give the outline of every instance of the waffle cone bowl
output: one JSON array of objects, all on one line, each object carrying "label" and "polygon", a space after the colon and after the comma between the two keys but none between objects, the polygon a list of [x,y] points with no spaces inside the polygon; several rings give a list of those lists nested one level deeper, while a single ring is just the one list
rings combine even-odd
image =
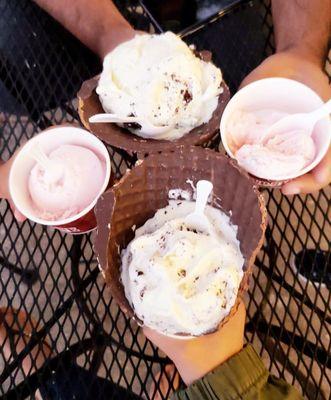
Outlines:
[{"label": "waffle cone bowl", "polygon": [[[212,116],[208,122],[193,129],[182,137],[174,141],[166,140],[145,139],[134,134],[127,129],[121,127],[113,123],[89,123],[89,118],[96,114],[105,113],[95,89],[98,85],[99,75],[89,80],[83,82],[82,86],[77,95],[78,99],[78,109],[80,118],[83,125],[100,139],[110,145],[124,150],[130,154],[146,155],[152,152],[156,152],[170,150],[183,145],[201,145],[211,140],[218,133],[221,117],[230,97],[229,87],[222,81],[223,92],[219,95],[218,104]],[[198,53],[200,58],[206,61],[211,61],[211,53],[206,51]]]},{"label": "waffle cone bowl", "polygon": [[[236,311],[240,301],[247,289],[255,258],[262,245],[266,226],[266,210],[263,198],[256,188],[250,177],[239,169],[234,161],[216,152],[198,147],[191,146],[157,154],[151,154],[142,161],[138,161],[137,165],[99,199],[96,208],[96,216],[98,225],[97,234],[94,245],[102,273],[114,297],[122,311],[130,317],[134,317],[140,322],[126,298],[120,279],[121,258],[120,253],[134,237],[133,227],[140,227],[160,209],[166,206],[169,200],[168,194],[170,189],[182,189],[192,193],[193,189],[188,180],[192,181],[194,186],[201,179],[209,180],[214,184],[212,206],[221,210],[230,216],[231,223],[238,226],[237,237],[240,243],[241,252],[244,258],[244,275],[240,285],[236,303],[228,315],[221,323],[222,326]],[[178,332],[179,336],[190,336],[189,332]]]}]

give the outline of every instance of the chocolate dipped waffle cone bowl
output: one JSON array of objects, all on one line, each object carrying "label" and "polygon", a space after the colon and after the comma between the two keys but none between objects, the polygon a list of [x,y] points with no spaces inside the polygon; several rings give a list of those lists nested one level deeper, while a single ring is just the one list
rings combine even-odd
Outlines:
[{"label": "chocolate dipped waffle cone bowl", "polygon": [[[262,195],[258,191],[250,178],[237,167],[236,163],[218,153],[192,146],[158,154],[151,154],[142,161],[138,161],[136,166],[130,171],[114,186],[100,198],[96,207],[96,214],[98,225],[97,234],[94,246],[102,272],[113,296],[124,313],[136,319],[143,325],[144,321],[135,314],[132,304],[128,301],[121,277],[122,262],[121,253],[129,244],[135,236],[135,230],[143,225],[154,216],[157,211],[167,206],[169,202],[169,193],[180,190],[187,194],[193,194],[194,187],[200,179],[212,181],[213,185],[213,192],[210,204],[214,209],[221,210],[237,228],[236,233],[243,259],[242,268],[242,276],[236,296],[236,300],[227,314],[213,329],[208,329],[201,334],[212,332],[227,321],[236,310],[240,300],[247,289],[255,258],[262,244],[266,225],[266,211]],[[192,332],[186,331],[179,331],[175,334],[181,336],[192,336]]]},{"label": "chocolate dipped waffle cone bowl", "polygon": [[[118,78],[111,78],[115,73],[111,68],[113,60],[121,49],[114,55],[110,53],[105,60],[102,74],[84,82],[78,94],[80,120],[84,126],[99,138],[108,144],[124,150],[130,154],[144,155],[153,152],[169,150],[182,145],[202,145],[208,142],[218,134],[221,117],[226,105],[230,98],[230,91],[222,78],[221,71],[211,63],[211,53],[207,51],[197,52],[193,51],[173,34],[172,40],[180,40],[179,46],[183,46],[185,51],[190,53],[185,55],[194,59],[185,60],[185,56],[176,54],[167,58],[165,63],[171,59],[176,65],[158,64],[152,56],[154,63],[150,67],[146,64],[147,69],[156,69],[150,84],[148,75],[144,78],[147,82],[139,96],[131,93],[139,80],[128,82],[133,74],[138,74],[139,67],[132,73],[125,71],[127,63],[121,58],[123,68],[117,68],[118,74],[127,78],[118,83]],[[92,123],[88,120],[93,116],[107,112],[115,115],[114,106],[118,106],[117,110],[122,116],[135,117],[143,115],[158,128],[169,127],[169,132],[158,136],[151,134],[144,135],[144,128],[138,123],[127,124],[105,123]],[[197,66],[194,61],[201,64],[206,68],[205,75],[200,76],[194,80],[193,76]],[[209,78],[209,87],[202,93],[202,82]],[[186,75],[181,75],[181,70],[186,70]],[[214,102],[210,109],[210,101]],[[168,32],[164,37],[170,37]],[[170,51],[167,43],[166,50]],[[123,94],[118,94],[121,89]],[[125,84],[125,90],[121,87]],[[119,98],[115,100],[117,93]]]},{"label": "chocolate dipped waffle cone bowl", "polygon": [[79,108],[79,113],[81,121],[86,129],[90,131],[103,141],[108,144],[124,150],[130,154],[148,154],[148,153],[173,149],[178,146],[187,145],[201,145],[211,140],[218,133],[221,116],[230,98],[230,93],[226,84],[222,82],[223,92],[219,97],[218,105],[211,118],[207,123],[197,127],[192,130],[180,139],[172,141],[166,140],[145,139],[135,135],[128,130],[113,123],[98,124],[94,123],[89,123],[89,118],[94,115],[104,112],[98,96],[95,90],[98,83],[98,77],[93,78],[84,82],[78,94]]}]

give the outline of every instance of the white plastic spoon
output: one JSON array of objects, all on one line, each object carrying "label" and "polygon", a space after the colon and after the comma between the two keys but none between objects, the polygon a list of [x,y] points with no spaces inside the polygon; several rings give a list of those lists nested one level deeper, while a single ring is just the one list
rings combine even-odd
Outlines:
[{"label": "white plastic spoon", "polygon": [[119,116],[115,114],[105,113],[100,113],[102,114],[97,114],[89,118],[89,123],[121,123],[119,124],[128,123],[138,123],[141,127],[141,131],[144,135],[154,137],[152,136],[158,135],[164,133],[168,131],[173,127],[169,126],[156,126],[154,125],[146,119],[141,118],[137,117],[129,117]]},{"label": "white plastic spoon", "polygon": [[209,181],[205,180],[201,180],[197,182],[197,193],[195,207],[195,211],[189,214],[185,217],[185,223],[189,228],[208,233],[211,231],[211,225],[209,221],[204,212],[206,205],[208,201],[208,198],[213,188],[213,184]]},{"label": "white plastic spoon", "polygon": [[314,127],[317,122],[331,113],[331,99],[324,104],[320,107],[312,112],[306,113],[298,113],[286,116],[271,126],[267,129],[264,136],[263,141],[265,143],[271,138],[277,135],[289,133],[295,131],[300,131],[302,134],[311,135]]},{"label": "white plastic spoon", "polygon": [[45,153],[39,144],[36,144],[30,151],[29,155],[43,168],[45,172],[45,176],[46,180],[50,183],[54,183],[60,180],[64,172],[63,167],[59,163],[49,159],[49,158]]}]

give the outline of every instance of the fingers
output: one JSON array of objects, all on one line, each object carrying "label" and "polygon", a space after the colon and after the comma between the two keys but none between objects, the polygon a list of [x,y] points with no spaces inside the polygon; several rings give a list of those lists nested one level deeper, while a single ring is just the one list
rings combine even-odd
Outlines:
[{"label": "fingers", "polygon": [[331,181],[331,146],[330,148],[325,156],[322,160],[315,168],[312,172],[317,182],[319,182],[322,186],[323,187],[327,186]]},{"label": "fingers", "polygon": [[317,191],[327,186],[331,181],[331,151],[330,148],[326,155],[316,168],[311,172],[289,182],[283,185],[281,189],[282,193],[286,195],[292,195],[301,193],[305,194]]},{"label": "fingers", "polygon": [[169,344],[171,342],[177,342],[177,340],[162,334],[158,332],[147,327],[144,327],[143,330],[144,335],[157,346],[161,348],[163,351],[163,347],[165,344]]},{"label": "fingers", "polygon": [[13,211],[15,219],[19,222],[24,222],[26,219],[26,217],[15,208]]},{"label": "fingers", "polygon": [[143,327],[142,332],[143,330],[144,335],[151,341],[154,342],[154,339],[160,334],[157,334],[157,332],[147,327]]},{"label": "fingers", "polygon": [[16,154],[17,152],[8,160],[9,161],[4,162],[0,159],[0,198],[3,198],[9,200],[10,196],[9,191],[9,178],[10,170]]},{"label": "fingers", "polygon": [[319,182],[318,183],[313,175],[313,174],[310,173],[303,176],[293,180],[283,185],[281,189],[282,193],[286,195],[293,195],[301,193],[304,194],[309,193],[320,190],[323,186]]},{"label": "fingers", "polygon": [[246,314],[246,307],[243,301],[241,300],[239,305],[238,308],[237,312],[238,314],[238,318],[245,320]]},{"label": "fingers", "polygon": [[156,346],[164,352],[170,359],[174,360],[178,358],[184,351],[186,343],[179,339],[175,339],[162,334],[156,331],[146,327],[144,327],[143,330],[144,335]]},{"label": "fingers", "polygon": [[10,197],[8,179],[9,181],[9,175],[11,166],[13,162],[14,158],[17,153],[17,152],[6,162],[2,162],[0,159],[0,199],[3,198],[8,200],[14,216],[18,222],[22,222],[26,220],[26,217],[21,213],[17,210],[13,202]]},{"label": "fingers", "polygon": [[8,173],[7,169],[8,169],[5,163],[1,163],[0,166],[0,198],[6,199],[9,197],[8,184]]},{"label": "fingers", "polygon": [[235,330],[244,331],[245,320],[246,316],[246,308],[244,303],[241,299],[238,307],[236,311],[224,325],[224,326],[219,329],[214,335],[216,335],[219,333],[223,333],[227,331],[232,332]]},{"label": "fingers", "polygon": [[147,327],[145,327],[142,329],[145,336],[154,344],[158,347],[162,348],[163,341],[162,340],[164,335],[162,335],[156,331],[151,329]]},{"label": "fingers", "polygon": [[15,206],[12,200],[9,200],[9,202],[10,206],[15,218],[18,222],[23,222],[27,219],[26,218]]}]

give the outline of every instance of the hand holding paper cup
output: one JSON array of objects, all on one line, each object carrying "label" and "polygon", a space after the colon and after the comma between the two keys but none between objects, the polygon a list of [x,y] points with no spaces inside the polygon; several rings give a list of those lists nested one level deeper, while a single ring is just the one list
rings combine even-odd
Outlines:
[{"label": "hand holding paper cup", "polygon": [[85,233],[97,227],[93,209],[97,200],[107,187],[109,182],[111,169],[108,151],[101,141],[85,130],[72,126],[60,126],[51,128],[39,134],[25,144],[20,150],[13,161],[9,176],[9,189],[11,197],[17,209],[29,219],[37,223],[54,227],[68,233]]},{"label": "hand holding paper cup", "polygon": [[[293,120],[285,126],[285,121],[280,122],[281,119],[299,113],[309,113],[318,109],[323,105],[322,99],[312,90],[303,84],[293,80],[282,78],[269,78],[253,82],[237,92],[227,105],[221,120],[221,135],[223,145],[227,153],[238,161],[239,165],[256,178],[262,179],[262,183],[280,186],[283,182],[305,174],[319,164],[329,148],[331,136],[331,125],[328,115],[312,124],[302,122],[308,117],[302,114],[296,125]],[[270,130],[271,125],[278,123],[274,127]]]}]

